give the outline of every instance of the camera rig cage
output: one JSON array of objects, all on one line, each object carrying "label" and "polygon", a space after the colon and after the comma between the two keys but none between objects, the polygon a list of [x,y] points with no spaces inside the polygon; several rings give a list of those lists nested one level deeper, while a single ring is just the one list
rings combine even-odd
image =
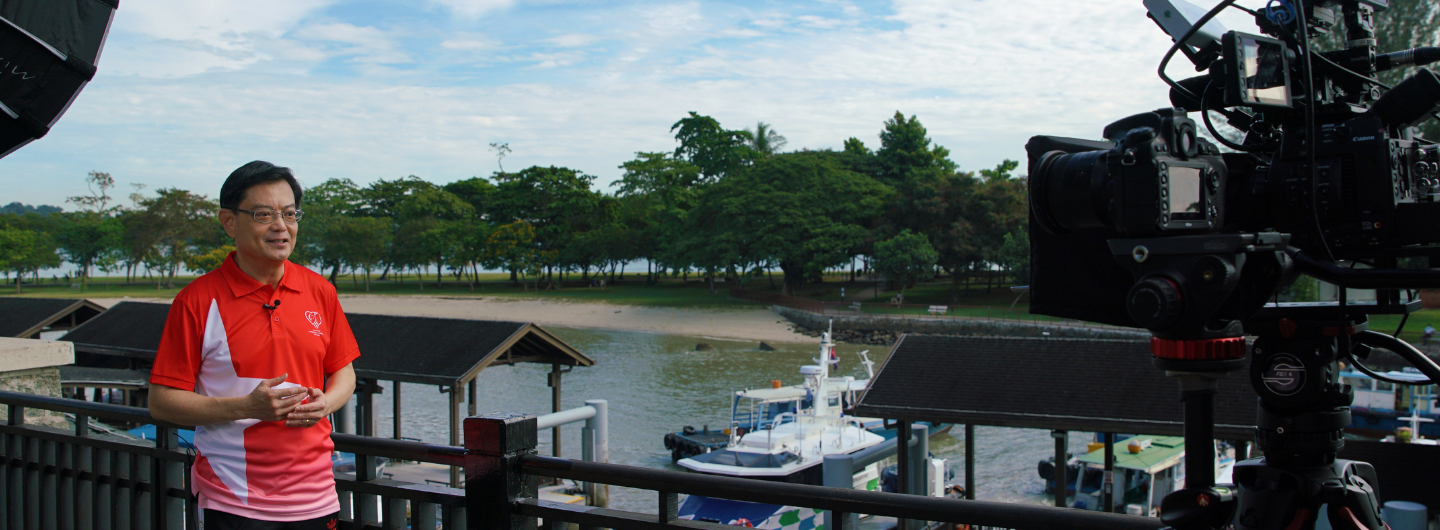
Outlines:
[{"label": "camera rig cage", "polygon": [[[1272,0],[1263,11],[1251,11],[1224,0],[1207,12],[1180,0],[1145,0],[1152,19],[1175,39],[1158,72],[1171,87],[1171,108],[1133,115],[1105,127],[1102,142],[1050,136],[1034,136],[1026,146],[1030,169],[1031,313],[1149,329],[1154,363],[1180,381],[1187,447],[1207,447],[1212,439],[1215,380],[1247,365],[1258,400],[1256,443],[1265,455],[1236,464],[1233,485],[1215,485],[1213,462],[1194,454],[1186,463],[1187,485],[1162,502],[1162,521],[1177,528],[1311,528],[1324,505],[1335,527],[1382,529],[1375,472],[1369,464],[1338,459],[1354,393],[1338,377],[1340,360],[1380,379],[1362,363],[1373,347],[1391,350],[1416,366],[1429,379],[1405,384],[1440,384],[1440,365],[1397,337],[1368,330],[1368,314],[1409,314],[1420,307],[1413,293],[1402,301],[1402,291],[1440,285],[1440,218],[1440,148],[1412,128],[1440,109],[1440,77],[1424,68],[1392,88],[1373,78],[1376,71],[1440,61],[1440,49],[1425,47],[1377,55],[1374,14],[1388,7],[1388,0]],[[1302,273],[1339,286],[1337,303],[1277,303],[1276,293]],[[1229,6],[1251,13],[1264,36],[1225,30],[1211,20]],[[1207,74],[1174,82],[1165,68],[1178,51]],[[1320,52],[1312,39],[1344,30],[1344,49]],[[1237,142],[1216,131],[1210,114],[1219,114],[1245,135]],[[1377,289],[1377,303],[1348,303],[1346,288]],[[1203,125],[1227,151],[1201,137],[1190,112],[1200,112]],[[1399,268],[1423,259],[1431,269]]]}]

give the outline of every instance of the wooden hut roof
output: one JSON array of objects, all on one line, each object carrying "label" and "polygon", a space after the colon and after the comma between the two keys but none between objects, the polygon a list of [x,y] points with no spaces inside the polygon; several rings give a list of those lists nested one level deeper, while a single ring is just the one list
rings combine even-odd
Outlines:
[{"label": "wooden hut roof", "polygon": [[72,327],[82,323],[105,311],[104,307],[85,299],[60,299],[9,297],[0,297],[0,337],[35,338],[47,327]]},{"label": "wooden hut roof", "polygon": [[[346,313],[363,355],[354,364],[358,377],[435,385],[459,385],[472,380],[486,367],[524,362],[573,366],[591,366],[595,361],[533,323],[412,317]],[[154,359],[169,308],[169,304],[122,302],[61,338],[75,343],[77,352],[117,355]]]}]

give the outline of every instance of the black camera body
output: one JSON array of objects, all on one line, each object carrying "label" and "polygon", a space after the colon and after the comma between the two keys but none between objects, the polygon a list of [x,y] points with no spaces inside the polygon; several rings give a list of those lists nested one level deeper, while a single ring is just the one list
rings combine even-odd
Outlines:
[{"label": "black camera body", "polygon": [[1042,203],[1037,219],[1047,231],[1063,234],[1075,229],[1109,228],[1125,236],[1142,236],[1204,232],[1218,229],[1223,225],[1225,165],[1216,146],[1197,137],[1195,123],[1179,109],[1164,109],[1129,117],[1105,127],[1104,136],[1115,144],[1107,150],[1072,152],[1060,149],[1042,141],[1026,145],[1033,175],[1044,174],[1054,178],[1030,179],[1031,201]]},{"label": "black camera body", "polygon": [[[1295,86],[1303,77],[1289,43],[1284,40],[1230,32],[1215,44],[1208,75],[1180,82],[1170,98],[1176,107],[1138,114],[1112,123],[1103,130],[1106,143],[1039,135],[1026,144],[1030,174],[1032,269],[1032,313],[1147,329],[1162,335],[1202,339],[1227,326],[1205,320],[1245,318],[1296,276],[1284,258],[1277,261],[1285,269],[1246,289],[1245,308],[1205,296],[1191,296],[1178,303],[1204,308],[1233,308],[1222,315],[1185,311],[1182,319],[1138,317],[1134,288],[1147,281],[1183,286],[1195,279],[1169,273],[1161,282],[1161,261],[1131,262],[1129,253],[1110,248],[1112,240],[1276,233],[1286,234],[1288,245],[1330,260],[1390,260],[1421,255],[1440,263],[1440,153],[1435,143],[1415,136],[1413,126],[1440,107],[1440,78],[1425,68],[1387,92],[1360,88],[1360,83],[1331,76],[1311,76],[1317,92],[1312,103]],[[1214,143],[1198,137],[1189,111],[1223,111],[1236,104],[1251,113],[1230,112],[1231,121],[1247,133],[1240,147],[1249,152],[1221,152]],[[1220,256],[1243,274],[1243,258]],[[1272,292],[1255,296],[1251,289],[1272,285]],[[1192,258],[1205,256],[1202,243]],[[1175,244],[1136,245],[1173,248]]]},{"label": "black camera body", "polygon": [[1349,119],[1318,124],[1318,136],[1309,144],[1315,151],[1315,172],[1308,171],[1307,142],[1302,138],[1285,138],[1269,166],[1246,164],[1241,160],[1234,164],[1236,176],[1260,188],[1254,195],[1262,202],[1249,210],[1255,214],[1236,227],[1243,230],[1267,227],[1295,235],[1294,243],[1298,248],[1317,249],[1327,244],[1338,259],[1366,259],[1386,251],[1440,241],[1440,202],[1436,202],[1436,168],[1440,166],[1440,155],[1435,144],[1389,133],[1390,129],[1375,113],[1361,113]]}]

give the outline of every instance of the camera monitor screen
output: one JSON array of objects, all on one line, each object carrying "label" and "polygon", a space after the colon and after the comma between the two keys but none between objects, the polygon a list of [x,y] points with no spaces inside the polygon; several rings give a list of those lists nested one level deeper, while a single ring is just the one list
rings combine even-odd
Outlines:
[{"label": "camera monitor screen", "polygon": [[1202,221],[1206,219],[1202,200],[1202,185],[1201,168],[1196,168],[1172,165],[1168,167],[1168,190],[1170,218],[1176,221]]},{"label": "camera monitor screen", "polygon": [[1290,106],[1290,89],[1288,83],[1288,63],[1285,57],[1285,48],[1281,42],[1266,38],[1242,34],[1235,34],[1235,50],[1239,76],[1241,105]]}]

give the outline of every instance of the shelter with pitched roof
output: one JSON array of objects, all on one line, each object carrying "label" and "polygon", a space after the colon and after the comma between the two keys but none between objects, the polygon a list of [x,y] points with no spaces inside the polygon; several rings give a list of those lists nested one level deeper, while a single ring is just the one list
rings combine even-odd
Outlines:
[{"label": "shelter with pitched roof", "polygon": [[72,329],[105,311],[104,307],[85,299],[57,299],[14,297],[0,297],[0,337],[29,338],[40,338],[42,333],[64,331]]},{"label": "shelter with pitched roof", "polygon": [[[470,415],[476,414],[476,378],[484,368],[522,363],[549,364],[554,410],[559,412],[562,375],[577,366],[592,366],[595,361],[533,323],[410,317],[346,313],[363,355],[353,363],[358,378],[355,433],[374,437],[377,423],[372,396],[383,391],[378,381],[391,381],[395,439],[402,437],[401,392],[403,383],[436,385],[450,394],[451,445],[460,445],[460,404],[468,399]],[[156,352],[170,305],[139,302],[122,302],[62,337],[76,345],[77,365],[128,370],[148,370]],[[353,430],[339,424],[341,432]]]}]

